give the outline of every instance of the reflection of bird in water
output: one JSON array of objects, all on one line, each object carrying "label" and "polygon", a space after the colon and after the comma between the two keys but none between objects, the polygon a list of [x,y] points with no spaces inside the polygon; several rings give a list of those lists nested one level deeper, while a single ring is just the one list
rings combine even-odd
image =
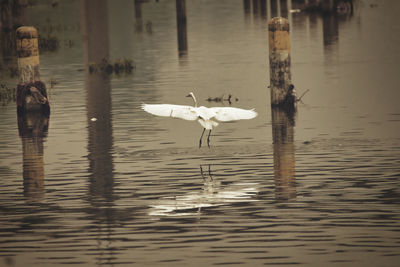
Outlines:
[{"label": "reflection of bird in water", "polygon": [[201,147],[202,142],[202,138],[204,134],[205,130],[210,130],[206,141],[209,147],[209,142],[211,131],[214,127],[218,126],[219,123],[214,120],[223,122],[239,120],[246,119],[252,119],[256,117],[257,113],[253,110],[247,110],[238,108],[230,107],[213,107],[209,108],[203,106],[197,107],[197,102],[193,92],[189,92],[191,93],[186,97],[192,97],[194,102],[194,106],[179,105],[167,104],[142,104],[142,109],[149,113],[154,115],[167,117],[180,118],[186,120],[197,120],[204,128],[199,141],[199,147]]},{"label": "reflection of bird in water", "polygon": [[228,205],[231,203],[257,201],[256,197],[258,192],[258,186],[256,183],[242,182],[225,183],[220,180],[217,175],[215,180],[211,172],[211,164],[208,164],[208,171],[204,164],[200,164],[200,173],[203,180],[202,190],[191,190],[184,194],[167,197],[158,199],[154,204],[150,205],[149,215],[164,216],[176,216],[201,214],[204,208],[213,207],[224,205]]},{"label": "reflection of bird in water", "polygon": [[[208,168],[208,175],[210,178],[212,182],[213,178],[211,172],[211,166],[209,163]],[[204,174],[203,170],[202,165],[200,165],[200,169],[201,175],[204,181],[205,179],[206,181],[206,176]]]}]

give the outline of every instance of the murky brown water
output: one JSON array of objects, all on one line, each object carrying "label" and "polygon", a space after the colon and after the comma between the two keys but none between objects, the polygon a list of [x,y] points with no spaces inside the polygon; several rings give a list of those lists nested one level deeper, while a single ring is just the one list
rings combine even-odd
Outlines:
[{"label": "murky brown water", "polygon": [[[400,259],[400,113],[398,84],[400,31],[396,18],[400,5],[377,0],[358,1],[353,16],[324,17],[302,13],[288,13],[292,26],[292,78],[299,94],[310,88],[293,119],[279,112],[271,114],[268,87],[269,83],[267,33],[267,20],[276,9],[262,9],[262,1],[254,1],[247,13],[243,1],[187,1],[187,40],[178,46],[175,1],[148,1],[97,1],[97,12],[78,1],[61,1],[54,7],[43,1],[27,8],[26,21],[38,28],[42,36],[56,38],[59,44],[55,50],[41,52],[41,74],[48,87],[52,111],[49,121],[32,116],[20,122],[20,137],[15,102],[0,106],[0,266],[45,266],[68,265],[95,266],[193,266],[226,265],[258,266],[262,265],[351,266],[397,266]],[[231,94],[239,99],[233,106],[256,109],[260,115],[252,120],[221,124],[211,134],[211,148],[197,146],[201,130],[199,123],[151,116],[140,109],[140,103],[192,104],[184,95],[193,90],[202,105],[222,105],[206,102],[205,98]],[[133,60],[136,67],[132,74],[101,76],[83,71],[91,61],[105,56]],[[3,50],[0,73],[1,82],[14,87],[17,82],[6,68],[16,62],[10,51]],[[266,1],[267,7],[274,6],[275,1]],[[296,4],[289,1],[289,8],[296,8]]]}]

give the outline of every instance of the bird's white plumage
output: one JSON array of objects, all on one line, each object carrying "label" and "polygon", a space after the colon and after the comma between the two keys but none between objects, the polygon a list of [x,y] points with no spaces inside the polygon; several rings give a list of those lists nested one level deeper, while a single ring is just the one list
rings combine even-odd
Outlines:
[{"label": "bird's white plumage", "polygon": [[[142,104],[142,109],[149,113],[154,115],[167,117],[180,118],[186,120],[201,120],[205,123],[200,123],[205,129],[210,129],[214,126],[216,126],[219,124],[215,122],[210,124],[205,122],[213,119],[224,122],[231,121],[248,119],[252,119],[256,117],[257,113],[253,110],[247,110],[238,108],[230,107],[214,107],[208,108],[203,106],[197,107],[188,106],[184,105],[162,104]],[[209,125],[206,127],[203,125]]]},{"label": "bird's white plumage", "polygon": [[180,118],[186,120],[196,120],[198,119],[198,115],[197,113],[192,106],[181,105],[165,104],[142,104],[142,109],[147,112],[154,115],[167,117]]},{"label": "bird's white plumage", "polygon": [[209,147],[209,139],[212,128],[218,126],[218,122],[214,121],[216,120],[224,122],[231,121],[248,119],[252,119],[256,117],[257,113],[253,110],[248,110],[239,108],[231,107],[212,107],[210,108],[202,106],[198,107],[197,106],[196,98],[192,92],[188,96],[192,97],[194,102],[195,106],[180,105],[168,104],[142,104],[141,108],[145,111],[151,114],[159,116],[167,117],[178,118],[191,121],[196,120],[201,124],[204,129],[201,138],[200,136],[199,148],[201,145],[201,139],[204,133],[205,129],[210,130],[207,140]]},{"label": "bird's white plumage", "polygon": [[214,118],[219,121],[225,122],[228,121],[240,120],[247,119],[252,119],[256,117],[257,113],[253,110],[248,110],[232,107],[213,107],[208,109],[212,110],[211,111],[215,113],[215,114]]}]

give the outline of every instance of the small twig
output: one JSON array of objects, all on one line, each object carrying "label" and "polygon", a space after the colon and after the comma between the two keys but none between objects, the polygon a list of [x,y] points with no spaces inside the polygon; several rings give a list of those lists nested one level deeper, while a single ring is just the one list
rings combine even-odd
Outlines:
[{"label": "small twig", "polygon": [[301,101],[302,97],[309,91],[311,90],[307,89],[300,97],[296,99],[296,103],[297,102]]}]

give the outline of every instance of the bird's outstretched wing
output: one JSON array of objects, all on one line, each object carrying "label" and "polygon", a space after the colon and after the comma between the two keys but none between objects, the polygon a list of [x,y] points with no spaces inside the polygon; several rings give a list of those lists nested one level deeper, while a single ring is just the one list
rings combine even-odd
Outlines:
[{"label": "bird's outstretched wing", "polygon": [[224,121],[222,122],[229,121],[239,120],[248,119],[252,119],[256,117],[258,113],[253,110],[248,110],[232,107],[213,107],[209,109],[216,113],[215,114],[214,118],[218,120],[219,121]]},{"label": "bird's outstretched wing", "polygon": [[198,119],[198,115],[196,111],[195,111],[193,107],[184,105],[162,104],[142,104],[142,109],[147,112],[154,115],[167,117],[180,118],[186,120],[194,120]]}]

